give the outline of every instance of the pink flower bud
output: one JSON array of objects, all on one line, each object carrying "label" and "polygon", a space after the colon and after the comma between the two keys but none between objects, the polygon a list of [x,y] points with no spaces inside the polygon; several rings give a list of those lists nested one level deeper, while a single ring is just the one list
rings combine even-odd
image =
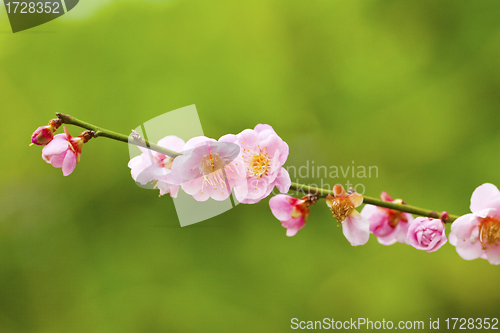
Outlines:
[{"label": "pink flower bud", "polygon": [[32,144],[41,145],[45,145],[49,143],[53,139],[54,135],[53,131],[52,131],[50,126],[41,126],[36,129],[33,133],[31,139]]},{"label": "pink flower bud", "polygon": [[449,218],[449,213],[447,211],[443,211],[441,214],[441,220],[444,222],[448,220]]},{"label": "pink flower bud", "polygon": [[425,217],[418,217],[409,225],[407,237],[409,244],[419,250],[424,250],[429,253],[437,250],[447,242],[444,223],[438,219],[433,219]]},{"label": "pink flower bud", "polygon": [[47,126],[42,126],[36,129],[33,133],[31,139],[32,144],[41,145],[45,145],[49,143],[53,140],[54,136],[54,132],[59,128],[61,124],[61,120],[59,119],[52,119]]}]

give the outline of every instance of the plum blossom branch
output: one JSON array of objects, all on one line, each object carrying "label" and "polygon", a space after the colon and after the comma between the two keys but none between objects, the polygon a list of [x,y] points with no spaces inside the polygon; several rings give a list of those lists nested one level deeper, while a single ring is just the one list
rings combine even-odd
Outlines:
[{"label": "plum blossom branch", "polygon": [[[132,135],[132,141],[128,136],[105,129],[88,123],[66,114],[56,113],[57,117],[65,124],[70,124],[94,131],[94,137],[105,137],[119,141],[130,143],[167,155],[174,158],[182,154],[168,149],[152,143],[136,135]],[[440,214],[435,211],[420,208],[404,204],[380,200],[373,197],[363,196],[363,203],[369,204],[394,210],[431,218],[441,219],[445,222],[451,223],[456,220],[459,216],[453,215],[449,215],[445,212]],[[290,189],[302,192],[306,194],[312,194],[322,198],[328,195],[334,195],[333,191],[328,190],[315,187],[292,182]]]},{"label": "plum blossom branch", "polygon": [[[34,131],[31,138],[31,145],[43,146],[42,159],[56,168],[61,168],[64,176],[71,174],[79,162],[83,145],[92,138],[104,137],[138,146],[143,153],[131,159],[128,164],[133,180],[143,185],[153,182],[160,191],[160,196],[168,193],[175,199],[180,188],[197,201],[205,201],[211,198],[217,201],[226,200],[232,192],[239,202],[245,204],[256,203],[270,195],[275,187],[282,193],[271,198],[269,202],[272,213],[287,230],[287,236],[293,236],[306,225],[310,212],[310,206],[316,204],[318,198],[324,198],[326,205],[339,224],[346,239],[354,246],[366,244],[372,233],[382,245],[401,243],[408,244],[419,250],[434,252],[448,242],[445,232],[445,222],[452,223],[449,241],[463,259],[470,260],[478,258],[487,259],[491,264],[500,265],[500,190],[492,184],[483,184],[474,191],[471,198],[471,213],[460,217],[408,205],[401,199],[394,199],[385,191],[381,193],[381,200],[356,193],[351,187],[347,192],[341,185],[336,185],[330,190],[292,182],[284,166],[290,149],[269,124],[257,124],[254,129],[246,129],[238,134],[226,134],[217,140],[203,136],[194,137],[185,142],[181,138],[171,135],[164,137],[155,144],[143,139],[135,130],[128,136],[87,123],[69,115],[56,113],[58,118],[50,120],[47,126],[41,126]],[[64,133],[54,134],[62,124],[70,124],[87,129],[76,137],[72,137],[64,125]],[[306,193],[301,199],[286,195],[290,190]],[[355,209],[364,203],[364,208],[359,212]],[[415,219],[412,214],[420,216]]]},{"label": "plum blossom branch", "polygon": [[[432,218],[441,219],[445,222],[451,223],[456,220],[460,216],[446,214],[446,211],[440,214],[435,211],[420,208],[404,204],[385,201],[370,197],[366,196],[363,196],[363,203],[377,206],[399,211],[413,214],[426,217]],[[297,183],[292,182],[290,189],[302,192],[307,194],[311,194],[315,195],[319,197],[325,197],[329,195],[333,195],[335,193],[333,191],[305,185]]]}]

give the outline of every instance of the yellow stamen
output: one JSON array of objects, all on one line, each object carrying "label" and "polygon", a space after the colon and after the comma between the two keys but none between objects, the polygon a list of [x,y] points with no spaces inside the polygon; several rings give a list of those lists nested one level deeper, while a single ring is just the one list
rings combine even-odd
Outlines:
[{"label": "yellow stamen", "polygon": [[485,217],[478,226],[479,230],[479,239],[482,245],[483,250],[490,248],[494,246],[498,246],[500,242],[500,220],[496,218],[490,217]]},{"label": "yellow stamen", "polygon": [[260,153],[258,154],[253,156],[249,164],[247,169],[248,171],[248,176],[253,177],[257,177],[258,180],[261,176],[262,176],[267,174],[270,164],[270,160],[267,156],[266,157],[267,153],[263,155],[264,154]]},{"label": "yellow stamen", "polygon": [[200,164],[199,170],[203,177],[204,181],[203,185],[212,186],[214,190],[220,185],[222,188],[222,190],[227,187],[224,174],[222,170],[224,162],[218,153],[214,154],[208,153],[203,159]]},{"label": "yellow stamen", "polygon": [[353,204],[351,202],[348,197],[335,197],[333,200],[331,208],[332,213],[339,223],[342,223],[346,218],[346,217],[350,215],[355,208]]}]

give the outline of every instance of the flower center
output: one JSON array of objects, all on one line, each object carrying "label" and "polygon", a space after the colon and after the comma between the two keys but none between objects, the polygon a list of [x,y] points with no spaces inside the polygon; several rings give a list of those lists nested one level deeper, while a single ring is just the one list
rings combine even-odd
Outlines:
[{"label": "flower center", "polygon": [[171,157],[163,155],[163,156],[158,157],[153,155],[154,160],[163,168],[171,169],[173,162],[174,159]]},{"label": "flower center", "polygon": [[344,221],[346,217],[350,215],[354,209],[355,208],[348,197],[335,197],[332,204],[331,209],[333,215],[337,220],[340,224]]},{"label": "flower center", "polygon": [[223,164],[223,162],[218,153],[214,154],[208,153],[210,154],[205,155],[200,164],[199,169],[201,173],[205,176],[213,172],[222,168]]},{"label": "flower center", "polygon": [[296,204],[292,210],[291,215],[292,218],[299,218],[300,216],[304,216],[305,214],[309,214],[309,205],[304,203],[298,205],[297,206]]},{"label": "flower center", "polygon": [[249,163],[247,168],[249,177],[257,177],[257,179],[264,175],[266,175],[269,167],[270,165],[270,160],[266,155],[268,154],[262,154],[260,151],[259,154],[253,156]]},{"label": "flower center", "polygon": [[[211,152],[205,156],[201,161],[199,166],[199,170],[202,175],[204,180],[203,185],[211,186],[215,191],[220,184],[223,193],[227,186],[224,173],[222,169],[224,165],[224,161],[223,160],[218,153],[212,154]],[[203,194],[203,186],[201,192]]]},{"label": "flower center", "polygon": [[407,222],[408,222],[406,217],[402,212],[390,209],[389,209],[388,213],[389,217],[389,225],[394,228],[397,226],[400,221]]},{"label": "flower center", "polygon": [[500,239],[500,220],[496,218],[490,217],[485,217],[478,226],[479,230],[479,239],[482,245],[483,250],[484,250],[493,246],[498,246]]}]

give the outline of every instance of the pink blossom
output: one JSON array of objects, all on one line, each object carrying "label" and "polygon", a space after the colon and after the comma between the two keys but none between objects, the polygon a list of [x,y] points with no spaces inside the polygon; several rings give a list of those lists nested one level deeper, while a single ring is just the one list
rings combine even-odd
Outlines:
[{"label": "pink blossom", "polygon": [[33,133],[31,139],[32,144],[41,145],[46,145],[51,142],[54,138],[54,132],[59,128],[61,124],[61,120],[57,119],[52,119],[47,126],[42,126],[37,128]]},{"label": "pink blossom", "polygon": [[[131,159],[128,164],[131,171],[132,178],[137,182],[144,185],[150,182],[156,182],[156,186],[160,191],[160,195],[170,193],[170,196],[176,198],[178,193],[179,186],[173,184],[168,180],[171,173],[171,169],[174,159],[167,155],[138,146],[138,147],[143,153]],[[171,136],[167,136],[158,141],[159,146],[175,151],[179,152],[183,149],[185,142],[178,137],[173,135]]]},{"label": "pink blossom", "polygon": [[447,242],[444,223],[439,219],[435,219],[424,217],[417,217],[409,226],[407,235],[408,243],[417,249],[424,250],[429,253],[437,250]]},{"label": "pink blossom", "polygon": [[42,158],[48,163],[57,168],[62,168],[63,175],[67,176],[73,172],[80,159],[81,151],[85,140],[81,137],[72,138],[65,126],[64,129],[65,134],[57,134],[52,141],[43,148],[42,153]]},{"label": "pink blossom", "polygon": [[343,232],[344,235],[353,246],[363,245],[369,241],[369,231],[370,221],[354,209],[363,203],[363,196],[357,193],[347,194],[341,185],[335,185],[333,189],[334,196],[330,195],[326,196],[326,203],[331,210],[333,215],[342,226]]},{"label": "pink blossom", "polygon": [[[376,236],[380,244],[387,245],[391,245],[397,242],[402,243],[406,243],[409,223],[413,222],[413,217],[410,213],[405,213],[395,210],[390,209],[367,204],[360,213],[370,221],[370,232]],[[396,203],[403,204],[403,201],[399,199],[393,200],[386,192],[382,192],[381,196],[382,200]]]},{"label": "pink blossom", "polygon": [[247,129],[236,135],[225,135],[227,141],[237,143],[241,148],[241,156],[243,160],[246,174],[246,180],[247,186],[243,186],[235,188],[236,198],[242,203],[255,203],[268,196],[276,185],[280,193],[285,193],[289,190],[291,183],[290,177],[286,169],[282,167],[286,161],[289,151],[288,145],[279,137],[270,125],[264,124],[259,124],[253,129]]},{"label": "pink blossom", "polygon": [[274,216],[281,221],[283,227],[287,229],[286,235],[290,237],[295,235],[298,231],[304,227],[307,221],[310,210],[309,206],[316,203],[316,197],[309,195],[299,199],[284,194],[280,194],[273,197],[269,201],[269,205]]},{"label": "pink blossom", "polygon": [[471,260],[479,258],[487,259],[490,264],[499,265],[500,263],[500,192],[495,185],[486,183],[480,186],[472,193],[470,209],[472,213],[460,217],[451,225],[450,243],[455,246],[458,253],[464,260]]},{"label": "pink blossom", "polygon": [[200,201],[205,201],[209,198],[219,201],[226,200],[234,187],[246,187],[244,165],[242,160],[239,156],[240,150],[239,146],[230,142],[229,137],[225,136],[220,138],[219,141],[203,136],[198,136],[187,141],[183,148],[182,155],[177,157],[172,164],[172,176],[170,179],[176,184],[180,184],[183,190],[188,194],[192,195],[195,200]]}]

